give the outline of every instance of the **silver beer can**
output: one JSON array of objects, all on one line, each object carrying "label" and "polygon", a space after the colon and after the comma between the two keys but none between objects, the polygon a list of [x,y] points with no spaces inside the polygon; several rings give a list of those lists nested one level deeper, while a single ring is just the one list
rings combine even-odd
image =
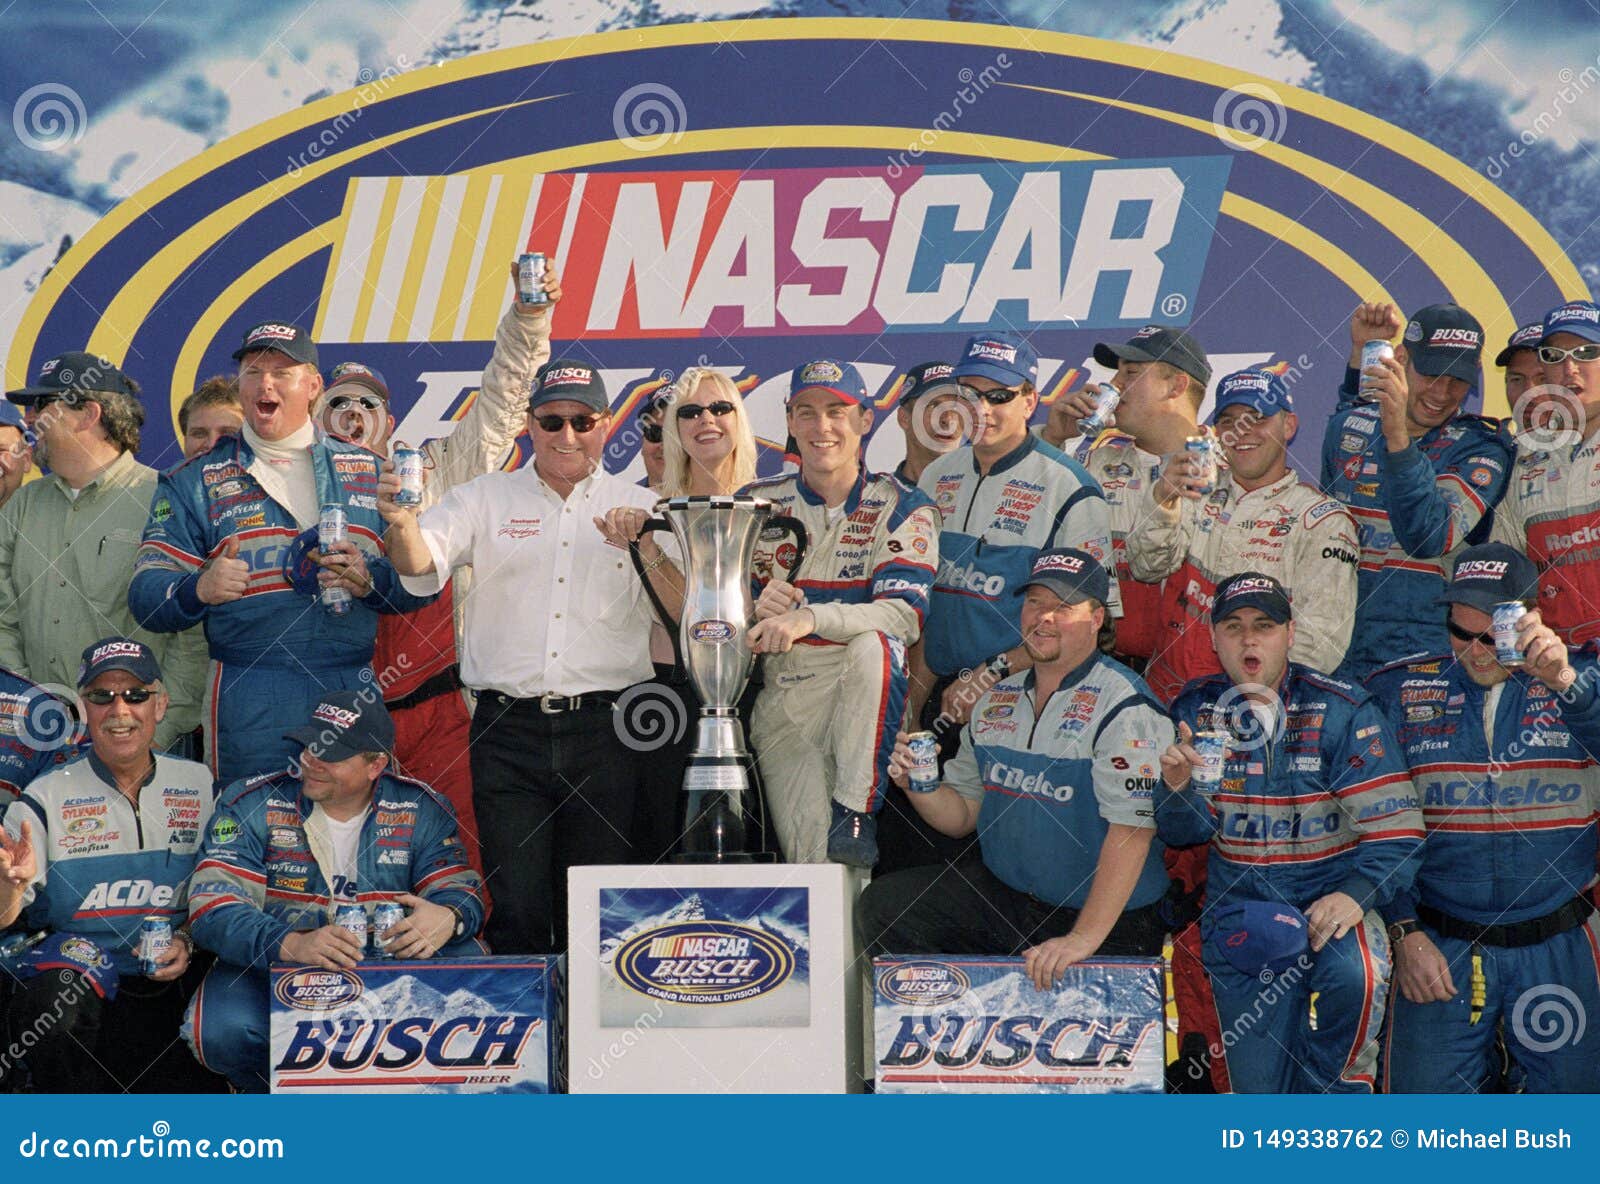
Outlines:
[{"label": "silver beer can", "polygon": [[547,258],[542,252],[523,253],[518,259],[517,284],[519,302],[526,306],[542,306],[548,304],[549,298],[543,287],[547,271]]}]

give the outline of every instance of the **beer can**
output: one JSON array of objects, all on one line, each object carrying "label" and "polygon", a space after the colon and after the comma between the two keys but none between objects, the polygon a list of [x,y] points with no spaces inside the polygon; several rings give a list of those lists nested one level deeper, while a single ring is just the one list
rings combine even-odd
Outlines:
[{"label": "beer can", "polygon": [[153,976],[160,968],[160,963],[171,947],[173,940],[173,928],[170,920],[162,916],[146,916],[141,923],[138,955],[142,974],[147,977]]},{"label": "beer can", "polygon": [[1520,668],[1524,663],[1524,656],[1518,640],[1518,629],[1521,621],[1528,611],[1520,601],[1497,603],[1492,610],[1492,626],[1497,662],[1508,668]]},{"label": "beer can", "polygon": [[[348,541],[348,517],[344,507],[336,503],[322,506],[319,522],[318,533],[319,545],[325,551],[331,547]],[[353,597],[348,589],[338,585],[333,585],[322,589],[319,601],[325,610],[337,616],[352,611]]]},{"label": "beer can", "polygon": [[929,793],[937,789],[939,784],[938,753],[937,739],[931,731],[919,731],[908,736],[907,742],[912,754],[912,765],[908,772],[908,788],[912,793]]},{"label": "beer can", "polygon": [[402,905],[392,902],[382,902],[375,907],[372,922],[372,943],[377,956],[383,958],[393,957],[387,949],[388,932],[405,917],[405,910]]},{"label": "beer can", "polygon": [[368,921],[366,912],[361,905],[348,903],[338,905],[334,913],[334,924],[347,930],[359,940],[364,955],[368,941]]},{"label": "beer can", "polygon": [[1208,730],[1195,733],[1191,743],[1202,759],[1202,765],[1192,770],[1191,778],[1195,788],[1208,796],[1215,793],[1220,786],[1230,737],[1229,732],[1222,730]]},{"label": "beer can", "polygon": [[1377,366],[1383,361],[1395,358],[1393,345],[1388,340],[1376,339],[1363,342],[1360,367],[1362,374],[1359,384],[1361,390],[1368,390],[1368,383],[1364,372],[1370,367]]},{"label": "beer can", "polygon": [[1112,425],[1114,412],[1120,401],[1120,392],[1107,382],[1098,386],[1097,399],[1094,411],[1088,416],[1081,418],[1078,422],[1080,433],[1085,436],[1095,435]]},{"label": "beer can", "polygon": [[1216,441],[1211,437],[1203,435],[1187,437],[1184,450],[1200,462],[1200,473],[1204,482],[1200,492],[1209,493],[1214,490],[1218,477],[1217,448]]},{"label": "beer can", "polygon": [[404,506],[419,506],[423,497],[423,459],[421,451],[397,443],[393,453],[394,470],[401,483],[400,489],[395,496],[396,504]]},{"label": "beer can", "polygon": [[546,256],[542,253],[523,253],[518,260],[518,298],[520,303],[527,306],[541,306],[548,303],[548,296],[544,290],[543,285],[547,270]]}]

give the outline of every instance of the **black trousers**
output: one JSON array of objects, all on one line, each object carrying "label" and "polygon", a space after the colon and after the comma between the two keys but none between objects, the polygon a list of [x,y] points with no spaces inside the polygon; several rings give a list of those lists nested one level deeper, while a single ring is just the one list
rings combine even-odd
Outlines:
[{"label": "black trousers", "polygon": [[[1078,909],[1051,905],[1005,884],[975,858],[950,866],[942,865],[904,871],[871,881],[857,904],[857,932],[868,956],[925,954],[1016,955],[1039,943],[1070,932],[1078,918]],[[1157,904],[1125,911],[1098,950],[1101,954],[1123,956],[1160,956],[1165,932]]]},{"label": "black trousers", "polygon": [[633,859],[632,834],[641,767],[651,754],[629,749],[620,737],[611,704],[601,702],[573,711],[547,715],[534,700],[513,700],[493,692],[480,693],[471,728],[470,761],[483,867],[494,903],[485,935],[495,954],[561,953],[566,947],[566,873],[571,866],[628,863]]},{"label": "black trousers", "polygon": [[166,984],[131,975],[122,979],[115,1000],[104,1001],[81,974],[50,969],[14,986],[7,1013],[4,1074],[13,1085],[21,1079],[21,1066],[10,1064],[10,1049],[19,1050],[37,1092],[55,1094],[78,1093],[225,1093],[226,1083],[200,1066],[179,1034],[184,1008],[205,967],[195,964],[183,978]]},{"label": "black trousers", "polygon": [[[884,795],[877,831],[879,860],[874,869],[874,877],[884,877],[896,872],[937,864],[954,865],[975,852],[976,835],[954,840],[929,826],[916,811],[905,791],[891,785]],[[936,730],[935,724],[940,714],[943,692],[956,680],[954,676],[938,678],[918,720],[920,729],[934,731],[938,745],[940,772],[959,749],[961,728],[954,726]]]}]

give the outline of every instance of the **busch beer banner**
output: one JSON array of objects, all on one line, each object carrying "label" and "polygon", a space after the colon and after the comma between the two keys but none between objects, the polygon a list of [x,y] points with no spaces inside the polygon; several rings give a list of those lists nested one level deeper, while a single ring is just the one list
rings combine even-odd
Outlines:
[{"label": "busch beer banner", "polygon": [[364,962],[353,971],[276,965],[271,970],[271,1087],[274,1093],[555,1093],[563,1090],[563,982],[561,958],[472,957],[435,961]]},{"label": "busch beer banner", "polygon": [[881,958],[874,960],[876,1093],[1161,1093],[1164,1088],[1164,994],[1161,961],[1103,957],[1068,967],[1055,991],[1040,992],[1027,977],[1021,958],[940,957],[936,958]]}]

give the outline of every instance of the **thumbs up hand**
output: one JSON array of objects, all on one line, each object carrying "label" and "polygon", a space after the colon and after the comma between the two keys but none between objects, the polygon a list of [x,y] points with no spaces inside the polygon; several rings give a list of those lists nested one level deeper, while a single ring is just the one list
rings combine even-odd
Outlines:
[{"label": "thumbs up hand", "polygon": [[249,573],[248,564],[239,558],[239,541],[236,535],[230,535],[203,570],[195,590],[202,602],[212,605],[227,603],[241,598],[247,589]]}]

